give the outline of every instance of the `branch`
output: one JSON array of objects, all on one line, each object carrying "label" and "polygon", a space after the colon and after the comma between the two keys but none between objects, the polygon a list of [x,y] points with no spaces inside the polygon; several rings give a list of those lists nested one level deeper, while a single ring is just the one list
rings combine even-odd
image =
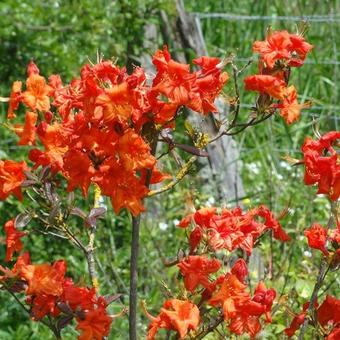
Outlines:
[{"label": "branch", "polygon": [[[99,285],[96,272],[95,266],[94,247],[94,243],[96,230],[96,226],[95,224],[90,226],[90,230],[89,241],[87,246],[85,249],[85,254],[88,265],[89,276],[92,286],[96,289],[97,289]],[[94,208],[98,208],[101,195],[101,191],[98,185],[96,184],[95,183],[94,192]]]},{"label": "branch", "polygon": [[213,331],[222,323],[224,319],[222,315],[219,319],[218,319],[211,325],[205,330],[199,334],[195,337],[195,340],[199,340],[204,338],[207,334]]},{"label": "branch", "polygon": [[[129,317],[129,340],[137,340],[137,313],[138,283],[138,264],[139,244],[140,222],[140,215],[136,216],[138,217],[132,216],[132,225],[131,246],[130,269],[130,274]],[[155,155],[157,146],[158,136],[158,132],[153,125],[146,130],[145,135],[151,147],[151,154]],[[152,170],[148,170],[146,176],[145,185],[147,188],[149,187],[152,174]]]},{"label": "branch", "polygon": [[139,242],[140,218],[140,214],[136,217],[132,216],[132,235],[131,248],[130,271],[130,292],[129,315],[129,336],[130,340],[137,340],[137,299],[138,295],[137,291],[138,279],[138,264]]},{"label": "branch", "polygon": [[162,193],[171,189],[182,180],[189,171],[191,167],[197,159],[197,156],[192,156],[187,163],[186,162],[176,175],[174,180],[159,189],[153,190],[148,193],[147,197],[151,197],[158,194]]}]

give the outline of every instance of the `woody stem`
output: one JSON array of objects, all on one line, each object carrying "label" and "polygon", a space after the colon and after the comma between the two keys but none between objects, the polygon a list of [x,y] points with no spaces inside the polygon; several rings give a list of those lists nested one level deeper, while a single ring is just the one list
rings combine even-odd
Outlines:
[{"label": "woody stem", "polygon": [[140,219],[140,215],[136,217],[132,216],[132,234],[131,249],[130,272],[130,289],[129,312],[129,332],[130,340],[137,340],[137,296],[138,274],[138,264],[139,242]]},{"label": "woody stem", "polygon": [[[89,237],[89,241],[87,246],[85,249],[85,254],[87,261],[88,265],[89,277],[92,285],[96,290],[98,287],[98,282],[96,272],[95,264],[94,249],[94,245],[96,229],[96,225],[92,225],[90,231]],[[96,184],[95,183],[94,190],[94,208],[98,208],[100,207],[100,203],[101,191],[98,185]]]},{"label": "woody stem", "polygon": [[93,287],[97,288],[98,285],[96,277],[95,263],[94,252],[94,241],[96,229],[96,227],[91,227],[89,241],[89,243],[86,249],[85,254],[88,265],[89,276],[91,283]]},{"label": "woody stem", "polygon": [[[137,309],[138,301],[137,303],[138,294],[137,290],[138,282],[138,263],[139,245],[140,219],[140,215],[136,216],[138,217],[132,216],[132,228],[131,245],[130,268],[130,283],[129,306],[129,340],[137,340]],[[149,131],[145,135],[151,147],[151,154],[155,155],[156,151],[158,136],[158,132],[156,131],[154,126],[151,126]],[[145,182],[145,186],[148,188],[151,180],[152,170],[148,170]]]}]

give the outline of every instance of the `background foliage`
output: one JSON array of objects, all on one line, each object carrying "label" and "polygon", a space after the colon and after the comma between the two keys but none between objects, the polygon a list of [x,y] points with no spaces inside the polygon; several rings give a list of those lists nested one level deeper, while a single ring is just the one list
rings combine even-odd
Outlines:
[{"label": "background foliage", "polygon": [[[304,111],[302,119],[290,128],[278,117],[247,130],[237,138],[240,156],[243,165],[240,169],[246,193],[240,200],[247,209],[263,202],[277,213],[289,206],[289,213],[281,223],[294,239],[286,245],[271,243],[268,237],[260,244],[258,256],[253,260],[251,278],[255,281],[268,277],[268,262],[273,261],[273,283],[293,310],[310,296],[320,254],[309,251],[302,230],[315,221],[327,223],[329,207],[326,198],[315,196],[315,189],[304,186],[302,168],[291,168],[282,158],[287,154],[297,158],[301,157],[299,149],[305,135],[312,134],[312,118],[317,124],[321,132],[339,128],[339,70],[340,22],[312,22],[306,39],[316,46],[307,64],[293,76],[302,100],[313,100],[313,109]],[[96,60],[98,50],[107,58],[118,58],[118,64],[139,64],[142,52],[151,53],[164,43],[158,34],[153,48],[143,46],[144,26],[151,22],[160,27],[159,11],[164,10],[171,18],[177,14],[172,0],[102,0],[36,1],[3,0],[0,4],[1,25],[0,30],[0,96],[8,96],[12,81],[25,78],[25,69],[29,60],[33,58],[44,75],[60,73],[65,82],[77,75],[80,66],[90,60]],[[148,203],[148,211],[143,220],[141,240],[140,273],[140,297],[146,300],[151,312],[159,310],[165,287],[177,282],[176,268],[164,269],[161,259],[175,256],[179,248],[185,247],[185,234],[174,226],[185,212],[187,206],[191,201],[198,207],[211,204],[218,206],[233,206],[236,202],[218,201],[214,194],[214,184],[209,182],[204,191],[200,190],[202,180],[197,166],[185,180],[170,193]],[[296,30],[296,22],[275,20],[275,16],[330,15],[339,13],[339,1],[296,0],[289,2],[280,0],[272,1],[211,1],[186,0],[187,11],[205,13],[230,13],[247,15],[272,16],[273,20],[227,20],[212,18],[200,19],[209,54],[222,57],[227,53],[236,53],[240,67],[252,55],[251,45],[254,40],[263,38],[269,23],[276,29]],[[126,304],[129,280],[130,218],[125,213],[115,217],[109,202],[104,202],[108,208],[108,214],[99,224],[96,242],[102,294],[123,293],[122,299],[112,307],[112,312],[120,310],[122,304]],[[52,261],[62,256],[68,259],[70,275],[77,279],[87,281],[85,259],[69,245],[36,234],[25,239],[25,246],[31,253],[34,261]],[[5,307],[0,316],[0,339],[48,339],[52,336],[43,325],[30,322],[10,297],[0,290],[0,304]],[[24,158],[23,149],[17,150],[15,137],[1,127],[0,158]],[[287,323],[288,316],[285,309],[279,309],[274,316],[274,323],[262,332],[261,339],[278,337]],[[14,198],[0,204],[2,224],[23,209]],[[114,321],[110,339],[127,339],[127,317]],[[339,284],[339,278],[331,273],[326,283],[331,291]],[[68,327],[64,333],[65,339],[74,339],[77,333]],[[254,95],[244,94],[242,102],[251,105]],[[0,105],[1,121],[5,121],[6,105]],[[142,316],[139,329],[143,335],[147,322]],[[176,133],[179,137],[185,134],[183,125],[179,123]],[[175,171],[173,162],[167,161],[164,165],[168,171]],[[0,246],[0,258],[4,259],[5,247]],[[244,107],[241,114],[246,114],[250,108]],[[249,73],[256,71],[255,62]],[[86,202],[82,201],[83,208],[88,210]]]}]

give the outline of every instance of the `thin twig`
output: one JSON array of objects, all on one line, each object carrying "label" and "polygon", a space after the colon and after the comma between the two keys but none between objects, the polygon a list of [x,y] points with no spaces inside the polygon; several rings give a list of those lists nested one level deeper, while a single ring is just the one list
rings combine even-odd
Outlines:
[{"label": "thin twig", "polygon": [[189,171],[191,167],[197,159],[197,156],[192,156],[187,163],[186,162],[176,175],[174,180],[169,183],[166,185],[158,189],[150,191],[147,196],[148,197],[149,197],[162,193],[171,189],[182,180]]},{"label": "thin twig", "polygon": [[208,334],[213,331],[222,323],[224,319],[222,315],[220,318],[215,321],[215,322],[202,332],[195,337],[195,340],[199,340],[202,339]]}]

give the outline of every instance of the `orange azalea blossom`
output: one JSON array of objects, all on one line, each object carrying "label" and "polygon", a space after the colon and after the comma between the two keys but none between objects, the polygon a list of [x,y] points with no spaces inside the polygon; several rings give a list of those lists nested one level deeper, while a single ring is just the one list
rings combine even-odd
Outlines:
[{"label": "orange azalea blossom", "polygon": [[286,31],[274,31],[268,35],[265,41],[255,41],[253,45],[253,51],[260,54],[260,57],[265,63],[269,68],[273,68],[276,61],[279,60],[283,60],[287,61],[289,66],[293,66],[297,67],[302,66],[305,59],[307,55],[313,47],[313,46],[306,42],[301,35],[291,34]]},{"label": "orange azalea blossom", "polygon": [[145,311],[147,316],[151,321],[147,337],[147,340],[154,340],[158,329],[162,328],[170,330],[175,330],[179,333],[179,338],[182,339],[186,336],[189,330],[196,330],[200,322],[200,315],[198,307],[194,304],[186,300],[171,299],[164,302],[163,307],[161,310],[160,314],[156,317],[151,316],[148,312]]},{"label": "orange azalea blossom", "polygon": [[181,273],[184,277],[184,281],[185,287],[188,291],[193,292],[200,284],[207,289],[209,289],[211,284],[209,280],[209,275],[218,271],[221,267],[221,263],[216,259],[211,259],[211,260],[204,256],[189,256],[184,259],[177,265],[180,269]]},{"label": "orange azalea blossom", "polygon": [[10,260],[11,262],[14,252],[19,252],[22,250],[23,246],[22,241],[21,243],[21,238],[27,234],[25,232],[21,232],[16,229],[14,223],[14,219],[7,221],[4,226],[4,230],[6,234],[6,247],[7,245],[6,256],[5,261],[9,262]]},{"label": "orange azalea blossom", "polygon": [[84,319],[77,318],[77,325],[76,329],[77,329],[83,332],[78,336],[78,340],[101,340],[105,337],[109,335],[110,328],[112,321],[112,317],[106,313],[106,304],[103,298],[100,297],[99,299],[97,308],[87,311],[86,311]]},{"label": "orange azalea blossom", "polygon": [[124,134],[119,140],[118,145],[118,153],[124,167],[127,170],[144,169],[142,168],[150,169],[155,165],[156,161],[155,157],[150,154],[150,145],[146,144],[142,137],[135,133],[129,129]]},{"label": "orange azalea blossom", "polygon": [[12,90],[10,95],[8,112],[7,113],[7,117],[8,119],[12,119],[16,117],[14,111],[17,110],[21,101],[21,96],[22,82],[20,81],[15,81],[12,86]]},{"label": "orange azalea blossom", "polygon": [[40,294],[36,296],[28,296],[26,300],[27,304],[31,305],[32,309],[31,310],[31,317],[36,321],[40,320],[44,317],[49,314],[54,317],[56,317],[60,314],[60,310],[58,308],[56,303],[58,298],[57,296],[44,294]]},{"label": "orange azalea blossom", "polygon": [[286,84],[284,81],[276,77],[269,75],[253,75],[245,78],[244,81],[246,90],[259,92],[261,94],[267,94],[272,97],[278,99],[282,100],[284,99]]},{"label": "orange azalea blossom", "polygon": [[285,91],[284,97],[281,103],[273,106],[280,109],[280,114],[285,120],[287,124],[291,124],[299,119],[300,115],[301,109],[309,107],[310,105],[309,103],[299,104],[297,100],[297,92],[294,86],[293,85],[288,87]]},{"label": "orange azalea blossom", "polygon": [[307,137],[302,147],[302,151],[304,155],[305,174],[304,179],[305,184],[308,185],[318,184],[318,194],[327,194],[331,200],[336,201],[340,196],[340,167],[339,156],[334,146],[340,138],[340,131],[331,131],[320,137],[320,139],[315,141],[311,138]]},{"label": "orange azalea blossom", "polygon": [[27,68],[27,75],[28,77],[32,75],[39,75],[40,71],[36,64],[31,60],[28,65]]},{"label": "orange azalea blossom", "polygon": [[327,236],[327,229],[323,228],[320,224],[315,223],[308,229],[304,231],[304,233],[308,240],[308,245],[312,248],[321,250],[324,254],[326,256],[328,256],[328,252],[326,248]]},{"label": "orange azalea blossom", "polygon": [[256,288],[253,299],[246,290],[246,285],[241,282],[234,274],[227,273],[218,292],[217,292],[209,299],[208,303],[213,306],[221,306],[223,310],[224,320],[229,322],[229,328],[230,332],[239,335],[247,333],[254,339],[261,329],[261,325],[259,319],[262,314],[266,314],[266,321],[271,323],[270,311],[277,292],[273,289],[269,289],[267,290],[264,284],[260,282]]},{"label": "orange azalea blossom", "polygon": [[237,309],[242,306],[248,301],[250,300],[250,296],[246,291],[246,285],[239,281],[235,275],[227,273],[221,286],[218,292],[213,295],[207,303],[213,306],[222,306],[224,318],[226,321],[232,318],[235,318],[237,314]]},{"label": "orange azalea blossom", "polygon": [[29,159],[36,164],[32,168],[36,168],[39,166],[50,166],[52,172],[60,171],[63,167],[63,158],[67,151],[68,147],[65,142],[66,132],[60,124],[56,123],[50,125],[45,122],[41,122],[38,126],[37,130],[37,135],[40,141],[43,145],[46,151],[42,151],[38,149],[32,149],[29,153]]},{"label": "orange azalea blossom", "polygon": [[254,301],[261,304],[264,307],[266,319],[267,322],[272,322],[271,314],[270,314],[274,299],[275,299],[276,295],[276,291],[273,289],[266,289],[266,287],[264,283],[263,282],[259,282],[255,290],[254,295],[252,299]]},{"label": "orange azalea blossom", "polygon": [[46,83],[45,78],[37,74],[31,74],[26,82],[26,90],[22,94],[22,102],[34,111],[37,110],[44,112],[50,110],[50,102],[49,93],[51,92],[51,88]]},{"label": "orange azalea blossom", "polygon": [[20,139],[18,143],[18,145],[33,145],[35,141],[36,129],[36,123],[38,118],[38,114],[34,112],[27,112],[25,116],[25,123],[24,125],[20,125],[16,124],[14,128],[15,133],[20,137]]},{"label": "orange azalea blossom", "polygon": [[231,274],[235,275],[238,279],[240,281],[243,283],[245,283],[245,279],[248,275],[248,270],[246,262],[242,259],[238,259],[234,264],[232,268],[231,269]]},{"label": "orange azalea blossom", "polygon": [[25,279],[28,284],[28,288],[26,292],[27,295],[36,295],[43,294],[56,296],[60,296],[63,292],[63,286],[64,278],[66,270],[66,264],[63,260],[59,260],[52,265],[48,264],[28,265],[22,267],[20,272],[21,278]]},{"label": "orange azalea blossom", "polygon": [[125,170],[122,174],[122,167],[120,163],[113,159],[103,162],[100,168],[100,174],[93,179],[99,186],[102,192],[102,194],[110,197],[114,211],[118,214],[122,208],[127,208],[135,216],[145,210],[142,200],[147,194],[149,190],[141,180],[137,177],[135,172]]},{"label": "orange azalea blossom", "polygon": [[28,168],[25,162],[16,162],[9,160],[4,161],[0,160],[0,200],[4,200],[11,194],[15,195],[19,200],[22,200],[21,185],[25,179],[24,171],[29,169]]},{"label": "orange azalea blossom", "polygon": [[63,294],[60,300],[67,301],[69,307],[74,311],[80,308],[82,310],[87,310],[94,309],[97,300],[95,288],[90,288],[78,286],[74,284],[70,278],[66,278],[64,282],[63,289]]},{"label": "orange azalea blossom", "polygon": [[207,114],[210,112],[217,112],[218,110],[214,103],[214,102],[217,97],[221,92],[223,87],[227,82],[229,78],[228,74],[225,72],[221,72],[221,68],[223,68],[223,62],[218,58],[214,58],[204,56],[193,60],[193,63],[197,65],[202,68],[196,74],[196,80],[197,92],[193,98],[188,105],[192,110],[205,114]]},{"label": "orange azalea blossom", "polygon": [[155,113],[155,122],[161,124],[167,123],[173,119],[180,106],[186,105],[194,111],[204,114],[217,111],[214,101],[222,90],[223,86],[228,81],[228,76],[226,72],[221,72],[221,68],[224,66],[220,59],[216,58],[206,57],[197,58],[193,62],[201,68],[199,71],[191,73],[189,65],[176,62],[171,57],[166,46],[163,51],[159,50],[154,54],[153,62],[157,69],[157,74],[153,82],[153,86],[149,96],[149,101]]},{"label": "orange azalea blossom", "polygon": [[[99,95],[96,100],[96,104],[102,107],[102,113],[103,119],[107,124],[113,120],[126,121],[131,118],[133,108],[130,104],[129,100],[130,94],[128,88],[128,84],[129,83],[125,82],[118,85],[114,85],[112,88],[106,89],[104,94]],[[97,111],[97,114],[101,111]]]}]

